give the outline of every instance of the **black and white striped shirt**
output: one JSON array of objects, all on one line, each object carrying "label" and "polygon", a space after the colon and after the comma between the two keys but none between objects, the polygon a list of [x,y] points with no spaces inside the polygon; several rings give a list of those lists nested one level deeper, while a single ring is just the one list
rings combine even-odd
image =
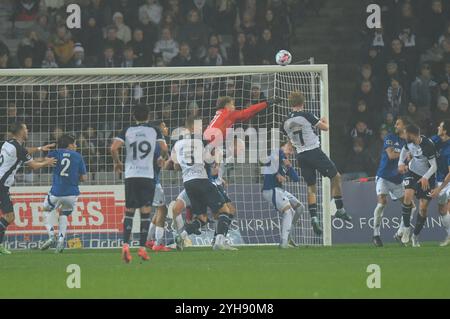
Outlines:
[{"label": "black and white striped shirt", "polygon": [[4,142],[1,148],[0,155],[0,186],[9,187],[13,185],[16,173],[21,166],[22,165],[32,160],[31,156],[28,152],[27,149],[16,140],[12,139]]}]

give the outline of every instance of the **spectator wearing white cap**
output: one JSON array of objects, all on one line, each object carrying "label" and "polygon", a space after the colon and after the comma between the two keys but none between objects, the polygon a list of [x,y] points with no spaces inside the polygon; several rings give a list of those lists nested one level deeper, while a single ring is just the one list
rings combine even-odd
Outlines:
[{"label": "spectator wearing white cap", "polygon": [[126,44],[130,41],[132,37],[131,30],[126,24],[125,26],[123,14],[120,12],[115,12],[113,16],[113,22],[117,29],[117,38],[121,40],[122,40],[122,42]]},{"label": "spectator wearing white cap", "polygon": [[83,47],[82,47],[80,43],[76,43],[74,47],[74,53],[72,58],[69,64],[69,67],[76,68],[82,68],[86,67],[85,62],[85,51]]}]

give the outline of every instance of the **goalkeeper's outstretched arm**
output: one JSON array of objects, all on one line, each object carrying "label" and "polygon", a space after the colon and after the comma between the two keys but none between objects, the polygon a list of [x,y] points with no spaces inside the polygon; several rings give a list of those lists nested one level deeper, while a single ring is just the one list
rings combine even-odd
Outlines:
[{"label": "goalkeeper's outstretched arm", "polygon": [[234,111],[232,115],[233,115],[233,120],[235,121],[239,121],[243,122],[247,121],[253,117],[258,113],[269,107],[274,104],[278,103],[282,100],[279,98],[274,98],[267,101],[252,105],[245,109],[244,110]]}]

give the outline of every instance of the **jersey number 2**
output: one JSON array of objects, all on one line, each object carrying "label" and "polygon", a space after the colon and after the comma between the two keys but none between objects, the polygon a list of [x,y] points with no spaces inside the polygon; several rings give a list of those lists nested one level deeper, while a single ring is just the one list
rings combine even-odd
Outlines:
[{"label": "jersey number 2", "polygon": [[61,164],[63,167],[60,173],[60,176],[66,177],[70,175],[67,172],[67,171],[69,168],[71,163],[69,158],[64,158],[61,160]]}]

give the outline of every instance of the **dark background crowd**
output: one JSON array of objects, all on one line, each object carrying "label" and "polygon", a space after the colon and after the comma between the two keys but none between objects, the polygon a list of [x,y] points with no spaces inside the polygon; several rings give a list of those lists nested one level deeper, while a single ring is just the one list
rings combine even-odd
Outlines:
[{"label": "dark background crowd", "polygon": [[351,113],[347,127],[350,150],[344,169],[349,179],[365,176],[375,176],[385,135],[394,132],[395,119],[399,116],[405,116],[420,127],[423,134],[428,136],[436,134],[440,121],[450,118],[449,100],[450,62],[450,0],[428,0],[424,1],[400,0],[369,1],[379,4],[382,10],[382,27],[374,30],[367,29],[366,20],[368,14],[364,12],[362,32],[362,58],[354,96],[350,109]]},{"label": "dark background crowd", "polygon": [[[95,67],[209,66],[275,64],[274,56],[279,49],[289,49],[289,43],[296,23],[301,20],[302,8],[311,5],[312,1],[258,0],[164,0],[95,0],[75,1],[53,0],[19,0],[0,3],[11,13],[7,15],[0,15],[1,34],[0,41],[0,68],[72,68]],[[130,123],[132,106],[138,103],[146,103],[153,106],[152,119],[156,124],[162,122],[171,130],[182,125],[188,115],[202,116],[207,121],[211,119],[217,97],[221,95],[234,96],[237,106],[246,106],[266,99],[260,84],[247,81],[242,77],[229,77],[205,80],[180,80],[138,83],[121,83],[77,85],[62,85],[6,86],[0,87],[0,114],[7,121],[0,121],[0,135],[5,138],[8,124],[18,120],[28,123],[31,131],[29,143],[55,142],[64,131],[76,133],[82,154],[86,157],[90,172],[112,170],[108,149],[111,139],[121,128]],[[78,3],[81,8],[82,28],[68,30],[66,24],[66,7],[68,3]],[[6,44],[13,42],[17,42],[16,48]]]},{"label": "dark background crowd", "polygon": [[[304,21],[305,12],[311,8],[318,11],[325,1],[313,0],[115,0],[92,0],[76,1],[54,0],[0,1],[0,68],[71,68],[88,67],[195,66],[249,65],[274,64],[274,54],[280,49],[291,50],[295,58],[305,58],[301,53],[297,54],[294,48],[313,44],[292,42],[299,27]],[[440,121],[449,117],[450,45],[450,0],[375,0],[354,2],[362,10],[359,40],[356,36],[354,42],[359,42],[361,56],[354,94],[347,108],[349,114],[345,129],[345,140],[337,142],[348,145],[348,151],[343,158],[334,158],[348,179],[375,175],[385,135],[394,131],[395,118],[402,115],[419,125],[425,135],[434,135]],[[205,119],[210,119],[215,99],[220,93],[236,96],[238,106],[243,106],[263,100],[266,87],[237,78],[232,79],[185,81],[171,81],[147,83],[76,86],[71,85],[23,87],[4,87],[0,89],[0,115],[7,118],[7,124],[15,119],[26,118],[31,122],[32,131],[50,132],[64,128],[76,130],[88,155],[96,162],[95,155],[107,159],[106,146],[112,133],[129,120],[129,109],[138,102],[155,104],[154,121],[164,120],[172,130],[186,114],[201,112]],[[368,3],[378,3],[382,10],[382,27],[374,30],[366,27],[367,13],[365,9]],[[81,6],[81,29],[66,29],[66,5],[73,2]],[[3,136],[6,129],[6,121],[0,121],[0,130]],[[347,74],[339,74],[337,79],[346,80]],[[318,63],[340,63],[326,60]]]},{"label": "dark background crowd", "polygon": [[[12,7],[12,13],[9,18],[11,23],[7,36],[20,39],[15,56],[9,54],[13,50],[0,41],[0,68],[17,67],[23,68],[92,67],[180,66],[209,66],[273,64],[275,52],[280,48],[289,49],[290,34],[294,27],[293,23],[299,20],[296,14],[306,1],[267,0],[163,0],[93,0],[75,1],[53,0],[18,0],[9,2]],[[82,25],[80,29],[67,29],[66,24],[66,7],[67,3],[77,3],[81,6]]]}]

